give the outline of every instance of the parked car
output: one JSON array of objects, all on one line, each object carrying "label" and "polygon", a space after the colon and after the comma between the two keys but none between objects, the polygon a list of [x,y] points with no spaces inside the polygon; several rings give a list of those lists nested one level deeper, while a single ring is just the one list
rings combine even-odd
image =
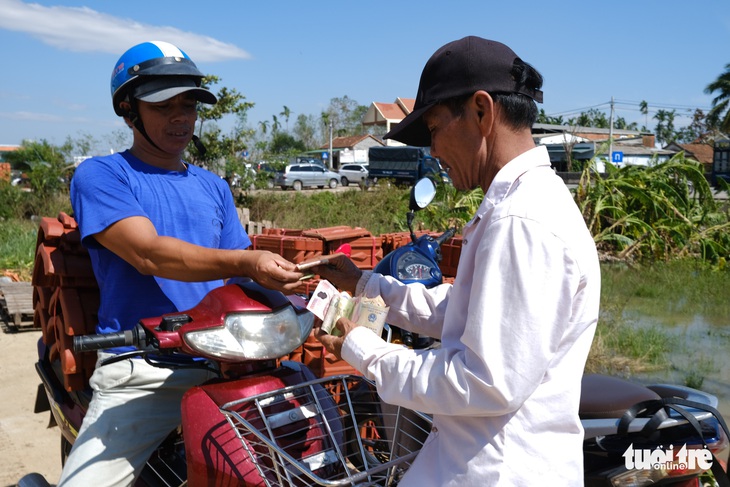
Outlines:
[{"label": "parked car", "polygon": [[367,164],[343,164],[338,171],[341,177],[341,184],[344,186],[348,186],[352,182],[361,185],[365,185],[369,173]]},{"label": "parked car", "polygon": [[271,189],[275,187],[275,182],[277,173],[284,169],[286,163],[260,161],[260,162],[254,164],[256,174],[255,178],[259,187],[264,187]]},{"label": "parked car", "polygon": [[326,166],[322,160],[314,157],[304,156],[297,156],[296,158],[290,161],[290,165],[299,164],[316,164],[326,168]]},{"label": "parked car", "polygon": [[294,188],[297,192],[306,187],[314,187],[323,188],[327,186],[330,188],[336,188],[340,181],[340,175],[327,169],[319,164],[308,164],[294,164],[287,166],[283,172],[277,173],[275,184],[279,186],[283,189]]}]

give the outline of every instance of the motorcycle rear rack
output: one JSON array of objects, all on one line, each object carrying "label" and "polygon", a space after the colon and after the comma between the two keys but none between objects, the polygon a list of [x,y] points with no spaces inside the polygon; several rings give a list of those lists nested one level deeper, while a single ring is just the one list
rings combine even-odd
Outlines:
[{"label": "motorcycle rear rack", "polygon": [[392,486],[396,485],[420,450],[431,429],[431,419],[424,414],[381,402],[372,383],[362,377],[353,374],[319,379],[227,403],[220,407],[220,411],[225,415],[265,485],[286,487],[308,485],[335,486]]}]

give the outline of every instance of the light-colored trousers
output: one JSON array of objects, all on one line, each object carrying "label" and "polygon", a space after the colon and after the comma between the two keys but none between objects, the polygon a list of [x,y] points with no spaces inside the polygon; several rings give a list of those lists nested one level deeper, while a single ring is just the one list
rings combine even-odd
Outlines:
[{"label": "light-colored trousers", "polygon": [[[81,487],[130,486],[141,472],[147,460],[163,440],[180,424],[181,416],[180,406],[183,395],[188,389],[213,377],[212,372],[196,369],[170,369],[151,366],[142,359],[134,358],[102,366],[97,366],[89,381],[94,394],[70,454],[64,466],[58,487],[77,486]],[[99,351],[99,361],[113,355]]]}]

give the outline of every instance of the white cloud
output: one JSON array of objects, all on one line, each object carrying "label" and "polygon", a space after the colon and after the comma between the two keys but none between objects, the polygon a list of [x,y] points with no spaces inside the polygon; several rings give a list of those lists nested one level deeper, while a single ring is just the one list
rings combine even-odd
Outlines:
[{"label": "white cloud", "polygon": [[250,53],[232,44],[220,41],[211,37],[185,31],[169,26],[155,26],[140,23],[131,19],[117,17],[95,11],[87,7],[44,6],[19,0],[0,0],[0,29],[24,32],[56,48],[82,52],[87,51],[119,54],[135,44],[150,40],[163,40],[182,47],[196,62],[209,62],[250,58]]},{"label": "white cloud", "polygon": [[15,112],[0,112],[0,118],[18,121],[45,122],[62,122],[68,119],[67,118],[59,115],[44,113],[21,111]]},{"label": "white cloud", "polygon": [[78,103],[72,103],[65,99],[61,98],[57,98],[52,101],[53,105],[69,111],[76,112],[82,112],[86,111],[90,107],[86,104]]}]

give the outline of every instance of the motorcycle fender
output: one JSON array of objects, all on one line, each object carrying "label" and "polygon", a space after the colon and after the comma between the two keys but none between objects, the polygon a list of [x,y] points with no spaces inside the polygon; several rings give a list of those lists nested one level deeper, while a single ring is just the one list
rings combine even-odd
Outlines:
[{"label": "motorcycle fender", "polygon": [[88,404],[88,398],[81,398],[87,391],[79,391],[69,392],[64,389],[61,381],[56,373],[53,364],[48,361],[44,352],[43,345],[39,343],[39,361],[35,364],[36,371],[41,379],[41,383],[38,388],[35,407],[35,412],[50,411],[49,427],[59,425],[62,434],[69,443],[73,444],[77,435],[86,410],[81,404]]},{"label": "motorcycle fender", "polygon": [[186,392],[181,405],[183,434],[185,445],[188,474],[188,483],[189,487],[220,485],[267,485],[244,449],[241,441],[219,408],[223,404],[243,398],[297,384],[314,378],[313,374],[305,367],[292,368],[280,367],[268,373],[229,381],[214,381],[193,388]]}]

